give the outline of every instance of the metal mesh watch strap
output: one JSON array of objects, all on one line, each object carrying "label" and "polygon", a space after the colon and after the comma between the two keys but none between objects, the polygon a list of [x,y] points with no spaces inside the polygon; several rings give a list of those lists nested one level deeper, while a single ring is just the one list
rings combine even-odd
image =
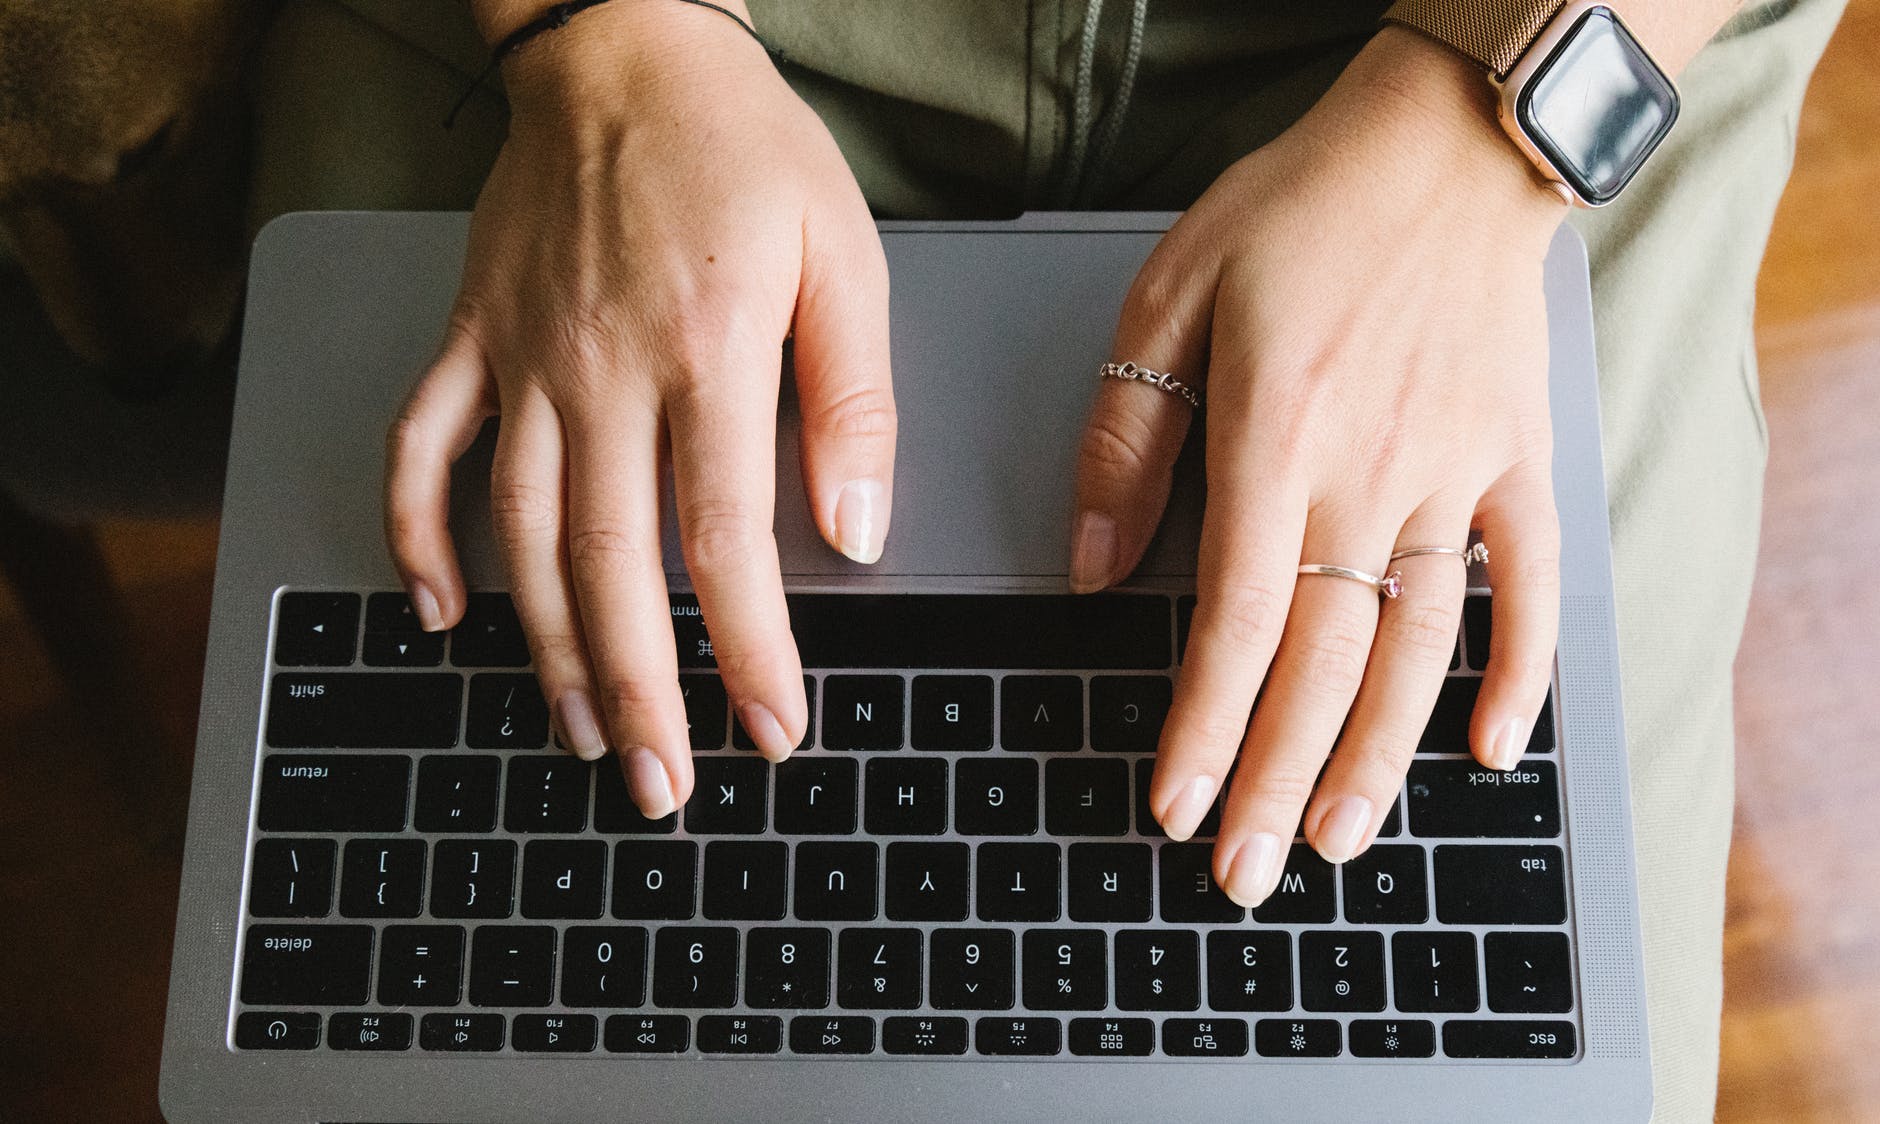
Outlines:
[{"label": "metal mesh watch strap", "polygon": [[1504,77],[1563,4],[1565,0],[1398,0],[1384,13],[1383,20],[1409,26],[1448,45],[1483,64],[1499,78]]}]

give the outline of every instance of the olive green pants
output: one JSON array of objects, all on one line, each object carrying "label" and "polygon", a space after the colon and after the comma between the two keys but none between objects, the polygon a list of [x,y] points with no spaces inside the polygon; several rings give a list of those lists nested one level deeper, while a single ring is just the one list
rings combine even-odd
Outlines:
[{"label": "olive green pants", "polygon": [[[1724,882],[1732,809],[1732,670],[1755,561],[1766,438],[1759,409],[1751,332],[1754,282],[1771,218],[1788,173],[1804,85],[1839,13],[1840,0],[1770,3],[1739,15],[1683,75],[1684,114],[1666,146],[1620,203],[1573,218],[1591,250],[1635,820],[1658,1118],[1687,1121],[1712,1115],[1716,1083]],[[880,217],[990,216],[1052,206],[1076,194],[1091,207],[1182,209],[1226,166],[1282,130],[1318,97],[1373,30],[1384,0],[1156,0],[1145,29],[1130,108],[1105,160],[1088,148],[1081,177],[1066,181],[1080,122],[1076,90],[1086,5],[1082,0],[750,0],[756,25],[789,56],[788,77],[828,123]],[[452,131],[438,124],[484,53],[456,6],[384,0],[304,0],[288,5],[265,52],[256,99],[261,132],[254,223],[299,208],[468,208],[503,133],[502,100],[492,89],[477,93]],[[1096,39],[1086,120],[1098,120],[1115,98],[1128,40],[1128,3],[1112,0]]]}]

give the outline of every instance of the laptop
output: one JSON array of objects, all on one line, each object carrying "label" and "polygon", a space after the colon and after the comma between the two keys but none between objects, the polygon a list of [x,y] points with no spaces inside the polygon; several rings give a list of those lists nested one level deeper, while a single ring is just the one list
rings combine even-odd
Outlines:
[{"label": "laptop", "polygon": [[380,541],[382,445],[389,418],[439,341],[465,252],[466,215],[329,213],[286,216],[264,230],[254,252],[178,917],[160,1096],[171,1121],[1268,1119],[1645,1119],[1651,1099],[1586,258],[1576,234],[1563,228],[1547,260],[1556,487],[1563,534],[1562,626],[1555,687],[1530,753],[1515,773],[1490,775],[1466,758],[1466,721],[1488,645],[1487,590],[1476,572],[1448,680],[1398,802],[1374,848],[1338,869],[1295,843],[1278,891],[1249,915],[1209,882],[1212,816],[1192,843],[1166,841],[1145,806],[1158,724],[1187,639],[1202,481],[1190,454],[1157,542],[1117,591],[1073,599],[1064,580],[1077,437],[1125,292],[1171,214],[1035,214],[1006,222],[884,223],[900,422],[895,529],[877,566],[851,565],[816,537],[802,493],[788,380],[781,405],[776,532],[815,717],[807,746],[775,768],[740,744],[670,529],[665,552],[699,783],[688,808],[656,823],[633,810],[613,759],[589,765],[556,748],[491,542],[485,495],[489,433],[458,468],[454,510],[472,604],[448,637],[418,632]]}]

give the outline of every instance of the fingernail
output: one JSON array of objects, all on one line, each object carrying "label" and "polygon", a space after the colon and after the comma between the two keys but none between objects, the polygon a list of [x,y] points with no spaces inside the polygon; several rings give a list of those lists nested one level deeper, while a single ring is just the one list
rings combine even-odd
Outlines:
[{"label": "fingernail", "polygon": [[435,597],[424,583],[414,583],[409,592],[413,609],[422,629],[427,632],[435,632],[441,630],[444,626],[440,608]]},{"label": "fingernail", "polygon": [[670,778],[663,764],[649,748],[637,747],[624,754],[625,772],[630,794],[644,817],[650,820],[658,820],[672,813],[676,807]]},{"label": "fingernail", "polygon": [[1344,796],[1335,801],[1320,821],[1314,840],[1315,849],[1329,862],[1342,863],[1353,857],[1360,847],[1369,828],[1373,812],[1373,802],[1363,796]]},{"label": "fingernail", "polygon": [[1114,520],[1098,511],[1086,511],[1080,515],[1073,535],[1069,580],[1073,592],[1084,593],[1102,589],[1112,581],[1117,555],[1117,530]]},{"label": "fingernail", "polygon": [[1513,769],[1520,761],[1524,753],[1525,722],[1519,718],[1512,718],[1498,729],[1490,748],[1489,767],[1501,770]]},{"label": "fingernail", "polygon": [[789,755],[795,747],[775,715],[763,704],[756,702],[748,702],[738,707],[738,718],[761,754],[772,761],[780,761]]},{"label": "fingernail", "polygon": [[608,752],[588,693],[578,689],[564,692],[556,704],[556,717],[564,744],[583,760],[597,760]]},{"label": "fingernail", "polygon": [[1222,888],[1230,899],[1245,907],[1256,907],[1267,898],[1278,883],[1284,861],[1284,847],[1278,836],[1269,832],[1258,832],[1249,837],[1235,855]]},{"label": "fingernail", "polygon": [[1191,836],[1210,807],[1219,783],[1213,776],[1202,774],[1195,777],[1186,789],[1170,802],[1160,818],[1165,833],[1174,841],[1185,841]]},{"label": "fingernail", "polygon": [[850,559],[863,564],[874,564],[881,556],[885,530],[879,519],[883,489],[879,481],[871,479],[852,480],[841,489],[835,511],[835,526],[839,550]]}]

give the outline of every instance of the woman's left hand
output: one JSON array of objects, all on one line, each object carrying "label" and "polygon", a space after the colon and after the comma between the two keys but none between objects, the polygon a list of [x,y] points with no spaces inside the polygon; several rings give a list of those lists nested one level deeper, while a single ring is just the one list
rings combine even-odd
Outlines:
[{"label": "woman's left hand", "polygon": [[[1230,167],[1170,230],[1137,277],[1123,312],[1112,355],[1199,385],[1205,397],[1207,501],[1198,557],[1198,596],[1180,681],[1162,734],[1149,804],[1172,839],[1190,837],[1236,764],[1213,860],[1217,883],[1238,903],[1256,905],[1274,890],[1298,828],[1324,858],[1342,863],[1369,847],[1396,798],[1450,662],[1465,590],[1464,562],[1444,553],[1387,562],[1397,549],[1465,546],[1474,527],[1491,547],[1493,646],[1469,735],[1476,760],[1509,769],[1519,761],[1551,681],[1558,612],[1558,529],[1553,500],[1542,257],[1565,210],[1496,125],[1481,71],[1409,30],[1385,28],[1316,106],[1281,137]],[[1104,588],[1131,572],[1158,525],[1192,409],[1179,397],[1146,385],[1103,380],[1083,442],[1070,574],[1076,590]],[[1296,573],[1307,562],[1402,574],[1402,597],[1386,601],[1360,581]]]}]

